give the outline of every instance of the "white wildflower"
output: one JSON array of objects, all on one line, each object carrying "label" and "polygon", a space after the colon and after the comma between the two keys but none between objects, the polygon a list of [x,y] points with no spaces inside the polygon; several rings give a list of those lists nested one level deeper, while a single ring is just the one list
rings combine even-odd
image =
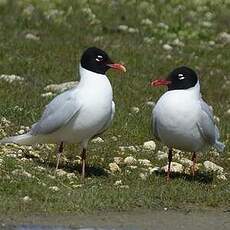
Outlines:
[{"label": "white wildflower", "polygon": [[122,163],[123,162],[123,158],[121,157],[114,157],[114,162],[118,164],[118,165]]},{"label": "white wildflower", "polygon": [[160,151],[160,150],[156,153],[156,157],[158,160],[162,160],[168,158],[168,153],[167,153],[163,151]]},{"label": "white wildflower", "polygon": [[56,95],[51,92],[48,92],[46,93],[41,94],[41,97],[50,97]]},{"label": "white wildflower", "polygon": [[109,163],[109,168],[112,173],[114,173],[118,171],[120,172],[121,170],[117,163],[113,162],[114,163]]},{"label": "white wildflower", "polygon": [[146,25],[150,25],[150,26],[154,23],[148,18],[144,19],[142,19],[141,24]]},{"label": "white wildflower", "polygon": [[140,173],[139,175],[142,180],[146,180],[148,176],[148,174],[146,173]]},{"label": "white wildflower", "polygon": [[32,178],[32,174],[22,169],[16,169],[12,171],[12,174],[16,176],[21,176],[25,177]]},{"label": "white wildflower", "polygon": [[[173,172],[182,173],[183,171],[183,165],[176,162],[171,162],[171,172]],[[168,171],[168,165],[166,165],[161,168],[161,169],[166,172]]]},{"label": "white wildflower", "polygon": [[93,139],[90,141],[93,143],[103,143],[104,141],[101,137],[97,137]]},{"label": "white wildflower", "polygon": [[59,191],[60,190],[59,187],[55,186],[50,186],[49,189],[55,192]]},{"label": "white wildflower", "polygon": [[31,40],[38,41],[41,39],[39,37],[31,33],[29,33],[25,35],[25,37],[27,40]]},{"label": "white wildflower", "polygon": [[163,47],[163,49],[167,51],[170,51],[174,48],[168,44],[164,44]]},{"label": "white wildflower", "polygon": [[166,30],[170,29],[169,28],[169,26],[163,22],[159,22],[161,23],[158,23],[158,27],[162,28]]},{"label": "white wildflower", "polygon": [[151,160],[145,159],[138,159],[138,162],[143,165],[146,166],[152,166],[151,162],[149,161]]},{"label": "white wildflower", "polygon": [[204,164],[205,170],[208,172],[216,172],[220,174],[222,174],[224,170],[223,167],[219,166],[216,164],[210,161],[205,161]]},{"label": "white wildflower", "polygon": [[24,81],[24,78],[16,75],[9,75],[3,74],[1,75],[0,76],[0,80],[5,80],[7,82],[12,83],[14,81]]},{"label": "white wildflower", "polygon": [[138,161],[134,158],[135,157],[129,156],[125,158],[124,161],[125,164],[130,165],[134,164]]},{"label": "white wildflower", "polygon": [[139,113],[140,109],[137,107],[132,107],[131,110],[131,112],[135,114]]},{"label": "white wildflower", "polygon": [[128,31],[128,28],[130,28],[126,25],[120,25],[117,27],[119,31],[123,31],[124,32]]},{"label": "white wildflower", "polygon": [[74,87],[78,84],[78,81],[69,81],[71,82],[67,82],[58,84],[52,84],[48,85],[43,89],[46,91],[56,93],[60,93],[66,90],[70,89]]},{"label": "white wildflower", "polygon": [[32,199],[28,196],[26,196],[21,199],[26,203],[32,201]]},{"label": "white wildflower", "polygon": [[143,147],[145,150],[154,151],[156,148],[156,143],[155,142],[151,140],[152,141],[148,141],[144,142]]},{"label": "white wildflower", "polygon": [[134,28],[130,27],[129,29],[128,27],[128,32],[131,33],[138,33],[140,31],[136,28]]},{"label": "white wildflower", "polygon": [[115,181],[114,185],[117,186],[123,185],[122,184],[122,180],[118,180],[116,181]]}]

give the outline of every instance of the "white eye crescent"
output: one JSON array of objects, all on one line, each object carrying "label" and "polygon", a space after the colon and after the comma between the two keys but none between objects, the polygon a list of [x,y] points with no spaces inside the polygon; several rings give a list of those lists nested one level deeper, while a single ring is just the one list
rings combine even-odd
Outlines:
[{"label": "white eye crescent", "polygon": [[185,79],[184,75],[182,74],[178,74],[178,76],[179,78],[177,79],[181,80]]},{"label": "white eye crescent", "polygon": [[103,59],[104,58],[100,55],[98,55],[96,59],[97,62],[101,62]]}]

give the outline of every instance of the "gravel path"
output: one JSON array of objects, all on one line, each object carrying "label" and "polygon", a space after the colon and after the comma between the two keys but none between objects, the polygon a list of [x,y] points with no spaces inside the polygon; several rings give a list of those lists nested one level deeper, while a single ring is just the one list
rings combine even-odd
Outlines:
[{"label": "gravel path", "polygon": [[142,210],[140,211],[113,213],[101,213],[87,216],[85,215],[78,215],[72,216],[68,215],[56,216],[33,216],[21,218],[0,218],[0,222],[1,224],[0,229],[5,230],[156,230],[154,229],[161,230],[180,230],[184,229],[189,230],[230,230],[230,210],[220,211],[222,210],[190,211],[146,211]]}]

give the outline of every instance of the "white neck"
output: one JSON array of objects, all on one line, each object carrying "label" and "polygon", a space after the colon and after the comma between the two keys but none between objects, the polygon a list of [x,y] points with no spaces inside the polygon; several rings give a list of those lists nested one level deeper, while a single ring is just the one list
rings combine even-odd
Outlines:
[{"label": "white neck", "polygon": [[198,80],[195,86],[189,89],[187,89],[190,93],[191,91],[191,95],[192,93],[195,97],[200,98],[201,97],[200,90],[200,85],[199,80]]},{"label": "white neck", "polygon": [[105,95],[103,94],[110,95],[109,97],[112,97],[112,87],[109,80],[106,75],[102,74],[99,74],[88,70],[84,68],[80,65],[79,68],[80,78],[79,87],[84,89],[85,92],[89,92],[90,94],[101,95]]},{"label": "white neck", "polygon": [[80,82],[85,81],[91,80],[89,81],[91,81],[96,79],[100,81],[101,79],[105,79],[106,78],[108,80],[106,76],[107,75],[96,73],[86,69],[80,65],[79,65],[80,81]]}]

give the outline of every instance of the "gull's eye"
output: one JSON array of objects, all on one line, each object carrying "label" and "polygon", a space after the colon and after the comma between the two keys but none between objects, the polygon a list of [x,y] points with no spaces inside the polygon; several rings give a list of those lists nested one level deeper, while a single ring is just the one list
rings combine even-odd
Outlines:
[{"label": "gull's eye", "polygon": [[178,73],[178,79],[181,80],[185,79],[185,76],[184,75],[180,73],[179,75]]},{"label": "gull's eye", "polygon": [[103,57],[100,55],[99,54],[96,58],[96,61],[99,62],[103,61]]}]

